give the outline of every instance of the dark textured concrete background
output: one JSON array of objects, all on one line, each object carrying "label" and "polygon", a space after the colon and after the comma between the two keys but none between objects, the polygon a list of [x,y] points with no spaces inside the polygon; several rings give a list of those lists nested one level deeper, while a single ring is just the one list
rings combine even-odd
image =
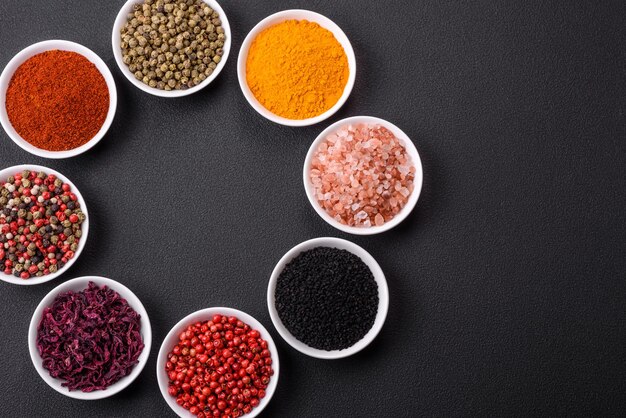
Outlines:
[{"label": "dark textured concrete background", "polygon": [[[25,153],[0,132],[0,167],[33,162],[57,169],[75,181],[87,201],[92,227],[84,253],[68,273],[52,283],[27,288],[0,283],[0,415],[10,417],[141,417],[173,415],[159,393],[155,375],[156,354],[166,333],[181,317],[201,308],[219,305],[237,307],[257,317],[272,333],[280,351],[281,373],[278,389],[263,417],[413,416],[621,416],[626,405],[626,300],[626,3],[622,1],[367,1],[222,1],[233,30],[232,54],[218,80],[195,96],[164,100],[139,91],[122,76],[113,59],[110,40],[113,21],[123,1],[0,1],[0,67],[16,53],[34,42],[56,38],[80,42],[101,56],[113,72],[119,95],[118,113],[106,138],[86,155],[63,161],[44,160]],[[73,400],[55,392],[38,377],[27,352],[27,327],[40,298],[62,281],[87,274],[104,275],[126,284],[139,296],[150,314],[154,335],[150,362],[132,386],[111,399],[88,402]],[[267,280],[277,260],[294,245],[309,238],[328,235],[351,239],[372,253],[387,274],[391,302],[387,321],[377,340],[362,353],[341,361],[323,361],[305,357],[285,344],[272,327],[265,301]],[[424,161],[424,189],[414,213],[398,228],[377,237],[346,236],[325,224],[310,207],[301,184],[301,166],[310,143],[325,126],[340,118],[362,114],[378,116],[394,122],[412,137]],[[263,119],[246,103],[237,83],[236,58],[245,34],[263,17],[286,8],[308,8],[328,16],[343,28],[355,48],[358,70],[354,92],[339,113],[324,123],[301,129],[278,126]]]}]

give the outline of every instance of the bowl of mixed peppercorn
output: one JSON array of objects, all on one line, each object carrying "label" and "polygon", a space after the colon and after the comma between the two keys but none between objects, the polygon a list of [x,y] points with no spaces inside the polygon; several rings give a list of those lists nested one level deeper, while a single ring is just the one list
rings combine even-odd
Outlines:
[{"label": "bowl of mixed peppercorn", "polygon": [[62,174],[49,168],[35,165],[19,165],[0,170],[0,269],[0,280],[19,285],[34,285],[50,281],[64,273],[76,260],[82,252],[88,235],[89,223],[85,201],[74,184]]}]

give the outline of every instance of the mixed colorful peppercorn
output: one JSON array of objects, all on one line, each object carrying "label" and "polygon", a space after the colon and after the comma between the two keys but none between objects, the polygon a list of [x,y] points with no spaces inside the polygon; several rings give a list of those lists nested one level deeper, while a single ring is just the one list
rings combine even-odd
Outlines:
[{"label": "mixed colorful peppercorn", "polygon": [[82,233],[81,226],[86,217],[80,206],[76,195],[72,192],[71,187],[53,174],[26,170],[7,178],[0,189],[0,258],[5,274],[10,274],[23,279],[38,277],[57,272],[72,258],[77,250]]},{"label": "mixed colorful peppercorn", "polygon": [[215,315],[210,321],[198,322],[188,326],[179,336],[179,342],[167,356],[166,369],[169,380],[168,393],[177,399],[177,403],[199,418],[210,417],[235,418],[251,412],[266,395],[266,389],[274,372],[272,365],[272,360],[267,341],[261,338],[260,333],[234,316]]}]

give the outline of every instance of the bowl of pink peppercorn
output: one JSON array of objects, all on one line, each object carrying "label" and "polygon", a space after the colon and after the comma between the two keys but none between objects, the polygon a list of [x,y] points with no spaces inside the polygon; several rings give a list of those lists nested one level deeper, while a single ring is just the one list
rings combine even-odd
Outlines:
[{"label": "bowl of pink peppercorn", "polygon": [[278,352],[271,336],[262,324],[249,314],[233,308],[223,307],[211,307],[194,312],[183,318],[172,328],[163,341],[157,357],[157,379],[162,396],[173,411],[181,418],[236,417],[255,418],[267,406],[276,389],[279,375],[279,361]]},{"label": "bowl of pink peppercorn", "polygon": [[369,116],[357,116],[338,121],[321,132],[308,150],[303,169],[303,178],[306,194],[311,204],[320,217],[334,227],[344,232],[359,235],[377,234],[393,228],[402,222],[415,207],[421,191],[423,179],[422,165],[418,152],[413,143],[401,129],[386,120]]}]

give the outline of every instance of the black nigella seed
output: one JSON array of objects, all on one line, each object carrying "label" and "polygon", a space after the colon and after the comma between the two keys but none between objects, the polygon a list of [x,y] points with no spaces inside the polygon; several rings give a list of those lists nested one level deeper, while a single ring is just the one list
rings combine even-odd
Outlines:
[{"label": "black nigella seed", "polygon": [[289,262],[277,279],[275,295],[276,308],[281,321],[294,337],[313,348],[329,351],[349,348],[364,337],[373,325],[378,309],[378,286],[370,269],[359,257],[348,251],[327,247],[318,247],[301,253]]}]

